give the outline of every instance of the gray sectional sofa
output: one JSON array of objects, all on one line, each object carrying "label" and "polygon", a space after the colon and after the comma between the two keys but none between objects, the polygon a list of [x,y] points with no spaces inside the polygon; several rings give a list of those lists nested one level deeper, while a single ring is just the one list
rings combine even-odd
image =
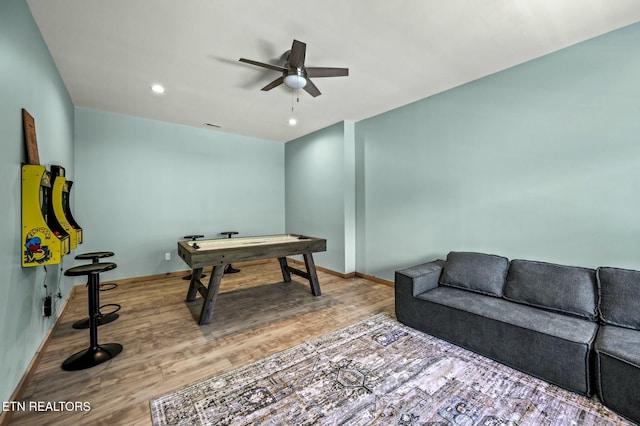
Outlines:
[{"label": "gray sectional sofa", "polygon": [[600,292],[600,314],[601,324],[595,344],[597,384],[597,393],[606,406],[640,424],[640,271],[635,271],[606,267],[600,267],[597,273]]},{"label": "gray sectional sofa", "polygon": [[473,351],[577,393],[589,396],[596,390],[604,404],[635,422],[640,422],[640,272],[611,268],[591,269],[524,260],[512,260],[499,256],[480,253],[450,252],[445,261],[438,260],[398,271],[395,275],[395,307],[398,320],[412,327]]}]

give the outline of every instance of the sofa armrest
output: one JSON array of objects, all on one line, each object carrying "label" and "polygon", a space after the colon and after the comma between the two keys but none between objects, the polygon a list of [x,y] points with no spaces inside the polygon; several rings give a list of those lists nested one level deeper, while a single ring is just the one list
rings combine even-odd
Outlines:
[{"label": "sofa armrest", "polygon": [[445,261],[443,260],[436,260],[434,261],[418,265],[395,272],[395,281],[396,287],[400,285],[410,285],[412,294],[414,297],[429,290],[436,288],[438,285],[439,280]]}]

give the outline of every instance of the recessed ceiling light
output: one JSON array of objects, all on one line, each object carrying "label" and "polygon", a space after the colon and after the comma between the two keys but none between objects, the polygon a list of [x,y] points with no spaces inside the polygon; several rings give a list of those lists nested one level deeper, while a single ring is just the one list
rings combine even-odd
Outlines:
[{"label": "recessed ceiling light", "polygon": [[150,88],[152,92],[157,94],[161,94],[165,93],[165,89],[162,85],[158,84],[152,84],[150,87]]},{"label": "recessed ceiling light", "polygon": [[295,126],[297,124],[297,120],[295,118],[291,118],[288,120],[288,124],[291,126]]}]

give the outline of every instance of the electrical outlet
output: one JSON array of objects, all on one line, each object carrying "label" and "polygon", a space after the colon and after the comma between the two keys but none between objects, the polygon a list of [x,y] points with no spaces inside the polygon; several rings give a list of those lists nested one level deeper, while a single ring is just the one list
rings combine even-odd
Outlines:
[{"label": "electrical outlet", "polygon": [[170,252],[166,252],[165,255],[165,259],[166,261],[170,261],[171,259],[171,254]]}]

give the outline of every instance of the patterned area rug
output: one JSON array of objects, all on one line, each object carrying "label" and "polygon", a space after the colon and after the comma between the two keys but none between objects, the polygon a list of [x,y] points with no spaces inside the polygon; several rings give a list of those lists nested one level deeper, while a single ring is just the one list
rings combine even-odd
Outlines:
[{"label": "patterned area rug", "polygon": [[371,318],[248,365],[151,401],[153,425],[247,425],[252,424],[289,425],[493,425],[627,425],[631,424],[606,409],[598,401],[580,396],[403,325],[383,313]]}]

